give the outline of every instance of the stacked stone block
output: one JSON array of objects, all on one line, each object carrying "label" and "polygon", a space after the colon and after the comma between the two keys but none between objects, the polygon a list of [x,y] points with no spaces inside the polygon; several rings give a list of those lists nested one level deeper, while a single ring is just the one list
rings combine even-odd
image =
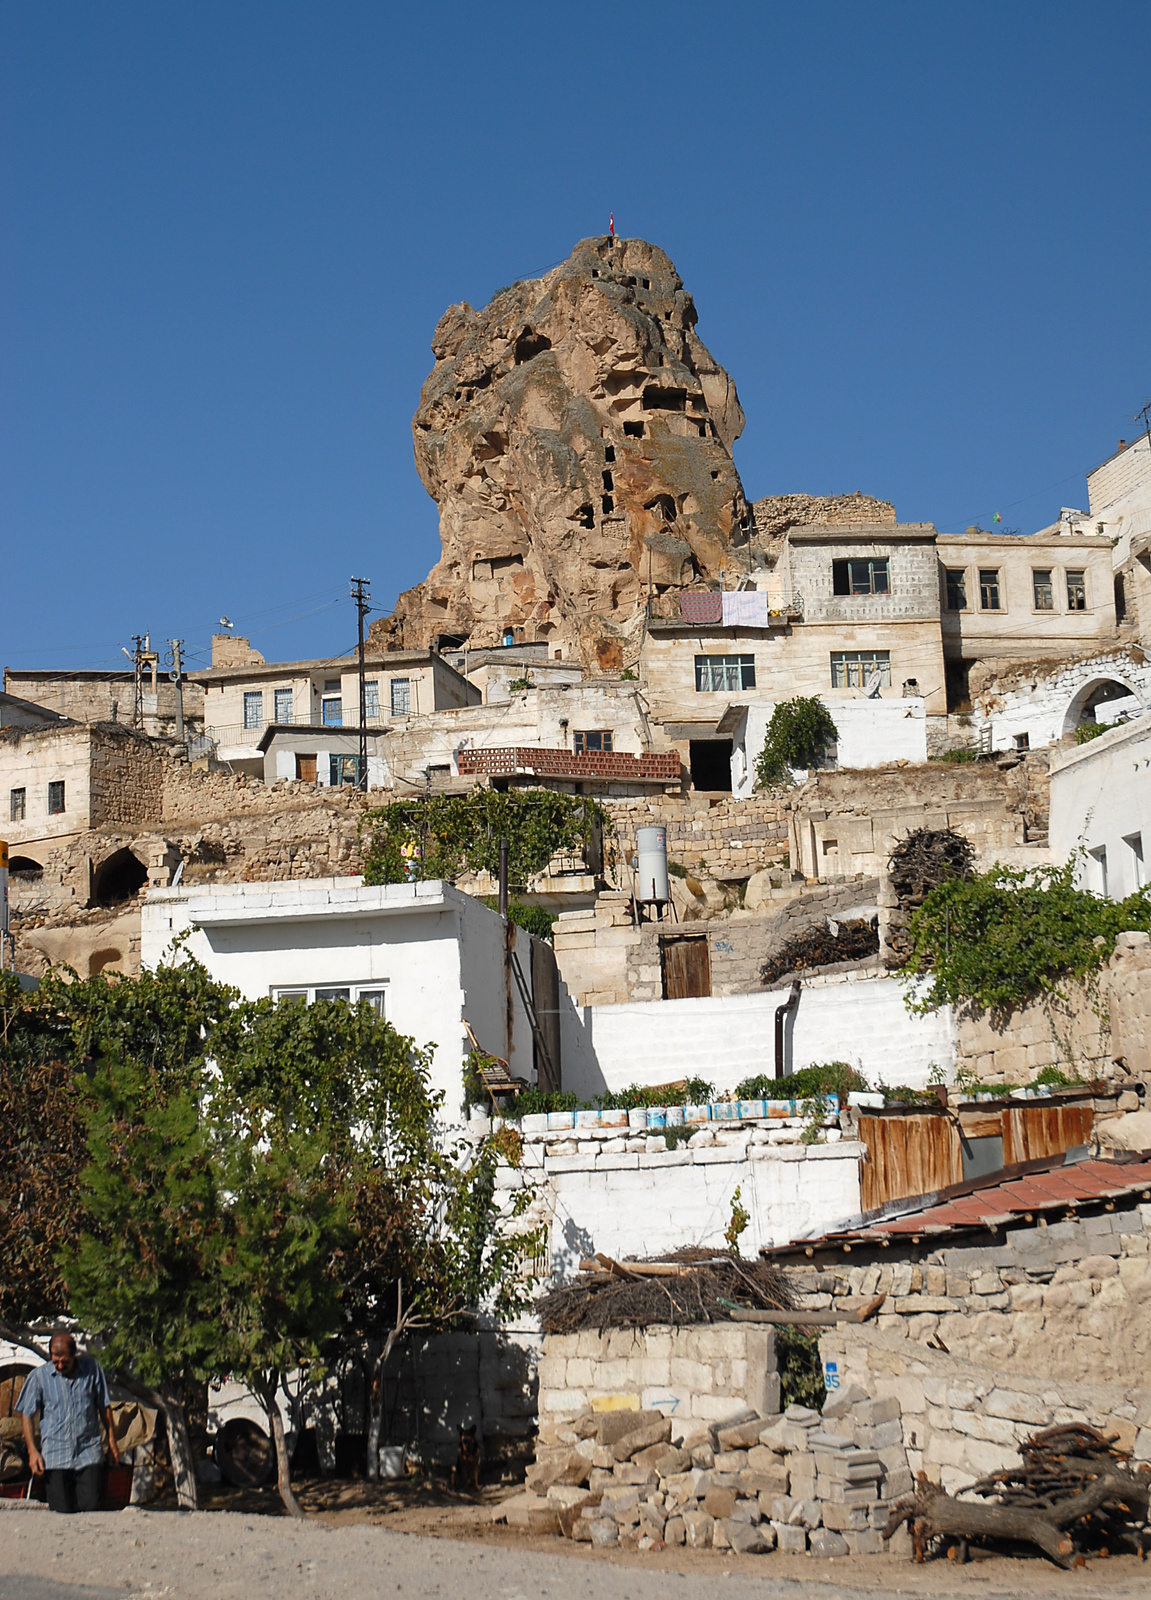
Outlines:
[{"label": "stacked stone block", "polygon": [[868,1399],[861,1389],[830,1397],[824,1414],[793,1404],[780,1416],[755,1415],[726,1426],[663,1416],[658,1410],[581,1410],[574,1417],[542,1426],[537,1461],[529,1470],[524,1494],[498,1508],[500,1518],[537,1532],[552,1532],[598,1546],[622,1545],[648,1549],[679,1545],[756,1555],[774,1550],[822,1557],[885,1552],[881,1534],[895,1497],[911,1489],[897,1401]]}]

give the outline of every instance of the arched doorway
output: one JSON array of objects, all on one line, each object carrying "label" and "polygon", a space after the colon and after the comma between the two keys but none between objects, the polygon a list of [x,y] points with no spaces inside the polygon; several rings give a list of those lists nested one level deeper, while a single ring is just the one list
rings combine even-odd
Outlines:
[{"label": "arched doorway", "polygon": [[43,875],[43,868],[41,864],[30,857],[19,855],[14,855],[9,858],[9,870],[10,878],[18,878],[29,882],[39,880]]},{"label": "arched doorway", "polygon": [[115,852],[94,871],[92,882],[91,904],[95,906],[110,907],[131,899],[148,881],[147,869],[129,848],[125,847]]},{"label": "arched doorway", "polygon": [[1066,711],[1062,731],[1066,733],[1071,732],[1083,724],[1096,721],[1095,708],[1115,701],[1134,698],[1142,708],[1143,698],[1135,688],[1118,678],[1091,678],[1077,690]]}]

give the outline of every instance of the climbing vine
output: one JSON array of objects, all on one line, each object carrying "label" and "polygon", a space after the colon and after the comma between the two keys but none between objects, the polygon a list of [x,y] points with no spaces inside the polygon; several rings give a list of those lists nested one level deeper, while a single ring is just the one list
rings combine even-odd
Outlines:
[{"label": "climbing vine", "polygon": [[838,730],[827,708],[818,697],[808,696],[781,702],[775,707],[767,729],[764,746],[756,760],[755,768],[756,788],[763,789],[791,784],[791,769],[812,767],[819,761],[826,746],[838,737]]},{"label": "climbing vine", "polygon": [[1128,930],[1151,931],[1151,889],[1144,888],[1120,902],[1100,898],[1075,886],[1078,853],[1064,866],[1022,871],[1001,866],[965,879],[953,878],[931,889],[910,922],[910,956],[903,970],[908,977],[923,973],[929,981],[907,993],[908,1009],[923,1013],[944,1004],[969,1003],[982,1011],[1008,1013],[1044,993],[1056,992],[1065,980],[1089,980],[1111,956],[1118,933]]},{"label": "climbing vine", "polygon": [[418,878],[453,880],[464,872],[498,874],[500,840],[507,839],[509,847],[509,883],[519,888],[545,869],[556,854],[593,852],[610,841],[615,828],[608,813],[594,799],[543,790],[513,790],[477,789],[463,796],[438,796],[400,801],[366,813],[360,828],[366,841],[364,877],[368,884],[396,883]]}]

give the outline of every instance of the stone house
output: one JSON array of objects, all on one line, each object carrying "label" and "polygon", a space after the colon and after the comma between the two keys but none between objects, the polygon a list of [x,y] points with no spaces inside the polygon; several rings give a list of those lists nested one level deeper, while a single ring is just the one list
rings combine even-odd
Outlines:
[{"label": "stone house", "polygon": [[1082,513],[1065,512],[1063,517],[1074,525],[1108,538],[1113,544],[1114,592],[1117,623],[1125,636],[1144,640],[1151,632],[1151,439],[1146,434],[1129,444],[1121,440],[1115,453],[1088,473],[1089,512],[1085,518]]},{"label": "stone house", "polygon": [[[133,672],[84,669],[5,669],[5,689],[9,694],[25,698],[72,721],[85,723],[116,722],[133,725],[135,681]],[[176,687],[168,673],[159,670],[144,677],[140,708],[142,732],[158,737],[174,737],[177,717]],[[200,684],[185,678],[182,695],[185,735],[194,735],[203,730],[204,694]]]},{"label": "stone house", "polygon": [[[217,757],[239,772],[263,778],[266,764],[260,745],[267,729],[302,726],[319,730],[355,728],[359,723],[359,669],[355,656],[311,661],[269,663],[243,639],[221,634],[213,638],[213,665],[191,677],[204,693],[204,732],[214,743]],[[379,729],[405,725],[408,720],[450,707],[479,704],[480,694],[441,654],[431,650],[393,651],[385,657],[375,650],[366,662],[366,726]],[[293,777],[312,782],[330,782],[330,760],[322,773],[318,749],[292,750]],[[354,757],[350,766],[346,758],[337,769],[338,782],[355,782]]]}]

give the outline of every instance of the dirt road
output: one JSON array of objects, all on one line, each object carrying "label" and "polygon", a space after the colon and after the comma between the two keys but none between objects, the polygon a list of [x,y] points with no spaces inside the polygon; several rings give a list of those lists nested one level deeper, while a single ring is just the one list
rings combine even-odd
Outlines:
[{"label": "dirt road", "polygon": [[67,1518],[9,1501],[0,1504],[0,1600],[426,1600],[696,1600],[719,1584],[726,1600],[798,1600],[807,1594],[823,1600],[856,1594],[999,1600],[1067,1594],[1081,1600],[1147,1600],[1149,1570],[1132,1557],[1093,1562],[1087,1571],[1060,1573],[1044,1562],[993,1560],[960,1570],[943,1561],[920,1568],[886,1557],[820,1563],[805,1557],[732,1557],[726,1554],[667,1550],[648,1554],[595,1552],[566,1542],[503,1535],[497,1540],[462,1537],[431,1538],[366,1523],[275,1518],[222,1512],[190,1514],[137,1510]]}]

